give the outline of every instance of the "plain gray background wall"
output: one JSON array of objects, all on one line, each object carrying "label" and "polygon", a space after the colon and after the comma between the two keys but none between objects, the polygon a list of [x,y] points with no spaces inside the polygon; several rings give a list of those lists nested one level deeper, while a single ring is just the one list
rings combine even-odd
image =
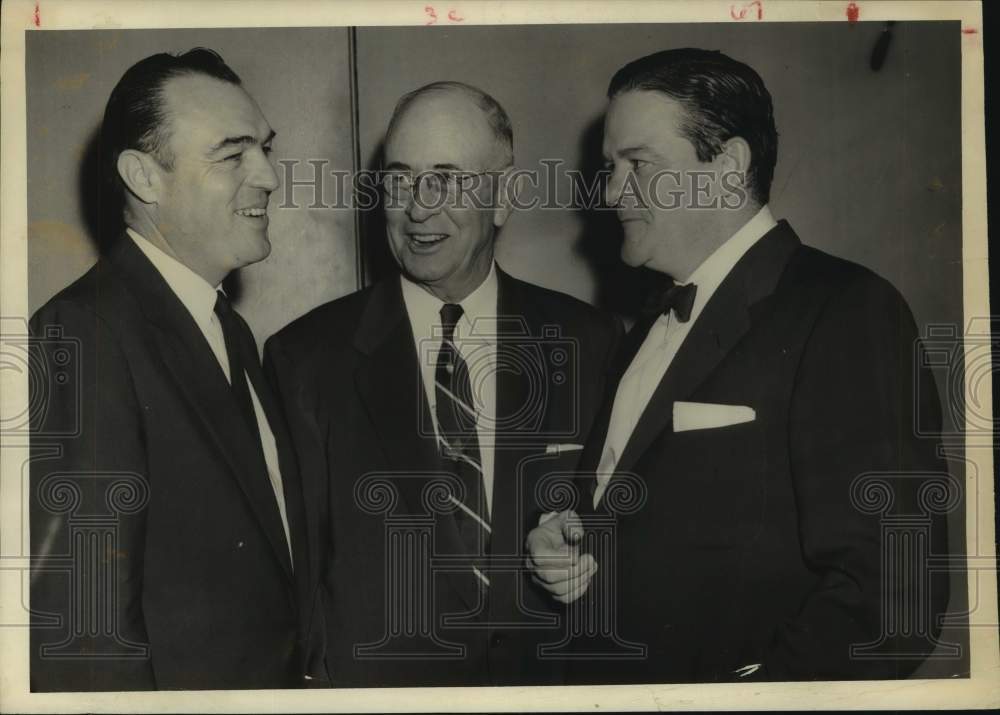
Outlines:
[{"label": "plain gray background wall", "polygon": [[[351,125],[349,29],[343,28],[99,31],[44,31],[27,33],[26,60],[27,67],[29,307],[33,312],[53,294],[84,273],[97,258],[99,239],[88,226],[95,199],[87,194],[95,179],[89,172],[93,140],[111,91],[129,65],[156,52],[181,52],[200,45],[217,50],[240,77],[275,131],[274,156],[278,159],[327,160],[329,167],[352,171],[355,153]],[[241,270],[238,307],[251,325],[259,342],[307,309],[357,288],[355,219],[352,212],[310,208],[310,190],[295,189],[299,208],[276,209],[282,199],[280,188],[270,200],[272,254],[265,261]],[[296,180],[310,175],[296,167]]]}]

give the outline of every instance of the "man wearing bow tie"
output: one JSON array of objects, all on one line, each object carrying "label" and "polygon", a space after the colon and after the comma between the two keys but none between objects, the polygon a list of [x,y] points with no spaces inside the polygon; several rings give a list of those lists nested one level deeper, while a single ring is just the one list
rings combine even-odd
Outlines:
[{"label": "man wearing bow tie", "polygon": [[[269,339],[264,358],[284,403],[299,455],[309,508],[315,513],[317,553],[323,573],[323,633],[328,683],[338,686],[545,684],[560,679],[558,663],[539,657],[537,645],[560,640],[557,614],[523,571],[525,534],[538,517],[536,489],[546,474],[575,469],[582,443],[598,409],[618,322],[576,299],[512,278],[493,261],[497,233],[512,212],[513,133],[508,115],[496,100],[475,86],[441,81],[413,91],[398,102],[387,131],[382,182],[389,247],[401,271],[364,290],[315,309]],[[427,542],[401,532],[433,524]],[[371,494],[389,495],[377,505]]]},{"label": "man wearing bow tie", "polygon": [[[659,52],[624,66],[611,80],[603,149],[610,173],[607,196],[624,228],[623,261],[656,272],[664,281],[621,351],[616,381],[582,457],[579,513],[550,516],[528,536],[537,580],[574,611],[605,614],[604,647],[592,631],[576,639],[583,657],[573,676],[576,682],[689,682],[693,681],[894,678],[907,676],[933,648],[947,594],[946,582],[927,573],[926,556],[946,553],[944,519],[925,502],[926,488],[954,489],[932,439],[916,437],[914,424],[940,424],[940,408],[931,376],[913,365],[918,331],[904,300],[890,284],[862,267],[806,247],[786,221],[776,221],[767,203],[778,149],[770,96],[756,71],[717,52],[683,49]],[[921,559],[903,569],[883,536],[884,518],[913,513],[925,516]],[[613,548],[599,552],[585,534],[610,516],[615,523]],[[889,485],[893,505],[875,514],[863,490],[867,484]]]},{"label": "man wearing bow tie", "polygon": [[[180,55],[156,54],[133,65],[115,86],[105,110],[101,139],[106,187],[122,198],[125,228],[95,267],[36,312],[31,324],[39,359],[79,376],[79,393],[59,389],[57,382],[32,397],[47,403],[33,414],[31,482],[32,607],[31,682],[33,691],[276,688],[301,686],[300,603],[308,577],[304,510],[294,457],[278,404],[264,378],[253,335],[219,287],[230,272],[269,255],[267,203],[278,181],[269,157],[274,132],[236,74],[213,51],[200,48]],[[45,339],[54,332],[77,348],[60,355],[61,344]]]}]

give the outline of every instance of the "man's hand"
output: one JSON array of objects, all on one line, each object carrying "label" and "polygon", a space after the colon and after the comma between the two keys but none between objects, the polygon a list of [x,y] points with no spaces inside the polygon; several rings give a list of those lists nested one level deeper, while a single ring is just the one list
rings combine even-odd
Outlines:
[{"label": "man's hand", "polygon": [[525,565],[531,570],[533,582],[550,592],[557,601],[566,604],[572,603],[585,593],[593,576],[597,570],[597,564],[591,554],[580,554],[580,545],[584,531],[578,515],[572,511],[564,511],[545,518],[527,537],[528,554]]}]

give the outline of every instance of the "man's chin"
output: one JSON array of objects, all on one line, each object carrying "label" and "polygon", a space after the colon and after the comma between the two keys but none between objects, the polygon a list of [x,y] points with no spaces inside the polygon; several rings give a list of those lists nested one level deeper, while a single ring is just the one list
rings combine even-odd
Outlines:
[{"label": "man's chin", "polygon": [[620,255],[622,262],[631,267],[638,268],[642,266],[646,263],[646,259],[632,252],[628,249],[627,245],[623,245]]},{"label": "man's chin", "polygon": [[243,265],[250,265],[264,260],[270,255],[272,248],[270,241],[265,232],[254,238],[254,240],[248,244],[248,249],[244,257],[245,261]]}]

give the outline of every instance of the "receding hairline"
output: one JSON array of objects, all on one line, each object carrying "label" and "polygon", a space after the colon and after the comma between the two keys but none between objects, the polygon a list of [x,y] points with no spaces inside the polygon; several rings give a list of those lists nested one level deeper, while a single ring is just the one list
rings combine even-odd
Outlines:
[{"label": "receding hairline", "polygon": [[436,94],[458,96],[468,100],[471,105],[477,109],[485,121],[485,125],[493,137],[495,144],[503,153],[506,163],[513,164],[513,135],[511,123],[507,112],[497,100],[484,91],[472,85],[455,81],[439,81],[421,87],[405,94],[397,101],[389,121],[385,136],[387,144],[395,128],[411,107],[423,99]]},{"label": "receding hairline", "polygon": [[[162,119],[159,129],[162,153],[165,158],[169,158],[172,162],[173,154],[171,143],[175,135],[177,115],[177,94],[171,93],[170,88],[185,84],[189,81],[207,80],[209,84],[216,83],[232,87],[243,95],[260,112],[259,106],[254,98],[240,82],[232,82],[198,70],[191,70],[178,73],[165,79],[158,89],[162,110]],[[187,108],[199,112],[212,112],[211,106],[196,103]],[[268,125],[271,137],[275,134],[274,130]]]}]

